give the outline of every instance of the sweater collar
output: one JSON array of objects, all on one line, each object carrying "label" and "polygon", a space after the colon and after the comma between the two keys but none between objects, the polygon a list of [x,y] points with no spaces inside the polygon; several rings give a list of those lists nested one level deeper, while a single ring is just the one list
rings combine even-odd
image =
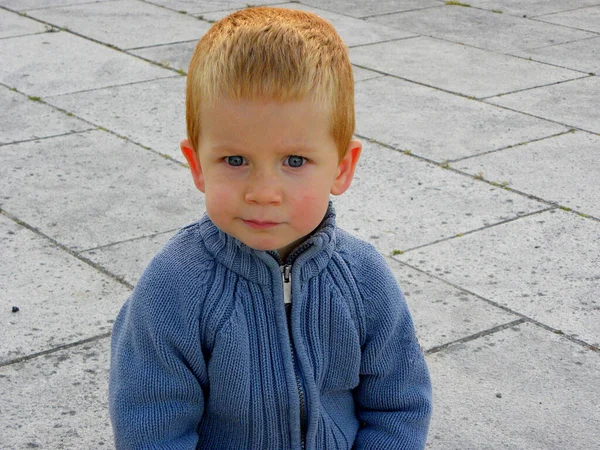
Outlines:
[{"label": "sweater collar", "polygon": [[[279,274],[280,260],[271,252],[252,249],[237,239],[225,233],[215,226],[206,213],[200,221],[198,230],[205,247],[215,260],[234,272],[245,278],[256,281],[262,284],[271,284],[274,271]],[[301,281],[314,277],[329,263],[335,247],[335,212],[331,200],[327,211],[321,223],[312,234],[289,254],[288,263],[293,264],[293,272],[299,274]]]}]

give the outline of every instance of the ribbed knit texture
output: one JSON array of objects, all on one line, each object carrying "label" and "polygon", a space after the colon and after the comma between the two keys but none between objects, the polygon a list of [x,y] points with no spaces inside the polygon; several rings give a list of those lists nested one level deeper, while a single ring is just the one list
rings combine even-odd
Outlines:
[{"label": "ribbed knit texture", "polygon": [[[277,260],[267,252],[255,251],[221,231],[206,217],[179,231],[153,259],[118,316],[113,329],[110,380],[110,410],[117,449],[299,449],[301,444],[299,397],[283,300],[283,285]],[[414,333],[411,317],[399,288],[383,257],[370,245],[335,228],[335,215],[331,206],[319,230],[310,237],[308,247],[293,260],[291,331],[297,365],[302,373],[307,411],[306,449],[424,449],[431,410],[431,388],[427,368]]]}]

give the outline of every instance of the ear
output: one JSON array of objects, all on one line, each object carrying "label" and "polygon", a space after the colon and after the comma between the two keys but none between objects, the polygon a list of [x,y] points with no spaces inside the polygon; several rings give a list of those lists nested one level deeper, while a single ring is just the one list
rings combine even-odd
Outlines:
[{"label": "ear", "polygon": [[197,153],[187,138],[181,141],[180,146],[182,152],[187,161],[190,168],[195,186],[202,192],[205,193],[205,186],[203,174],[202,169],[199,158]]},{"label": "ear", "polygon": [[354,174],[362,149],[362,145],[360,141],[356,140],[352,140],[349,145],[346,154],[338,164],[338,168],[337,175],[331,187],[331,194],[336,195],[340,195],[348,189],[353,179]]}]

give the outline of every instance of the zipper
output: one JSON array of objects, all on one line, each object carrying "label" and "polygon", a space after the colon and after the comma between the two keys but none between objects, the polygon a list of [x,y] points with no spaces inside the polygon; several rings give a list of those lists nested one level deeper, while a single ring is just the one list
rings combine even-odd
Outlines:
[{"label": "zipper", "polygon": [[[298,393],[300,410],[301,440],[301,449],[305,450],[305,436],[306,408],[305,399],[300,372],[293,345],[291,327],[291,265],[288,264],[280,266],[283,284],[284,302],[286,310],[290,347],[296,382]],[[290,312],[288,313],[288,307]]]}]

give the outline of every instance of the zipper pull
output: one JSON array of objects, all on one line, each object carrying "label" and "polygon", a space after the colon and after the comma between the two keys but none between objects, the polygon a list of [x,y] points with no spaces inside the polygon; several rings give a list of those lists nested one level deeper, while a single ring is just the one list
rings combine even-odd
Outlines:
[{"label": "zipper pull", "polygon": [[284,300],[284,304],[291,304],[291,265],[287,264],[289,265],[284,265],[280,267],[281,271],[283,284]]}]

